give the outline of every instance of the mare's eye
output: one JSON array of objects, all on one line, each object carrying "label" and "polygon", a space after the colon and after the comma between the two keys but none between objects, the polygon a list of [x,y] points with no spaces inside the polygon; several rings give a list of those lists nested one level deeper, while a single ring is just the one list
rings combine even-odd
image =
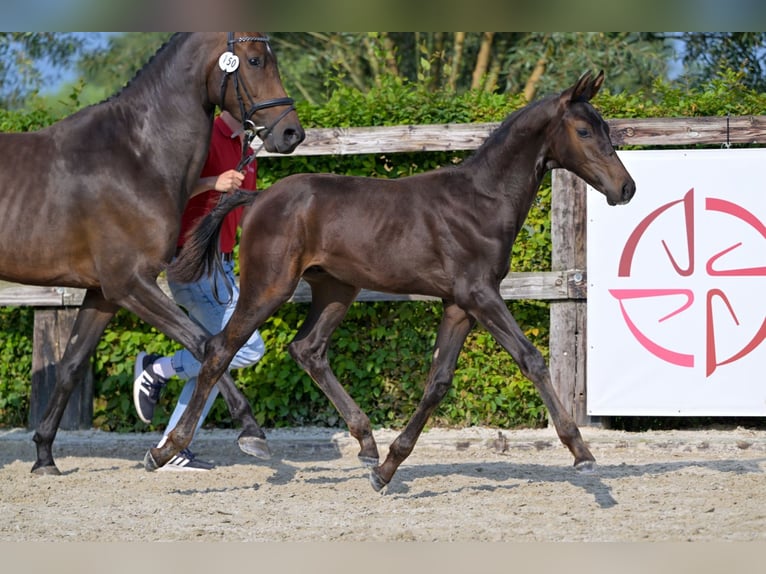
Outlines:
[{"label": "mare's eye", "polygon": [[585,138],[590,136],[590,131],[584,128],[578,128],[577,127],[576,132],[579,137]]},{"label": "mare's eye", "polygon": [[252,66],[256,67],[260,67],[261,65],[261,59],[258,57],[253,57],[248,60],[248,63]]}]

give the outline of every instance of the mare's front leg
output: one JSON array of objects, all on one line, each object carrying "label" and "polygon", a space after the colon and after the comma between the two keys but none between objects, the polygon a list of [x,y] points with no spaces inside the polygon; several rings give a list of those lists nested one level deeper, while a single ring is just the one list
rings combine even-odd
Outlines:
[{"label": "mare's front leg", "polygon": [[[199,360],[203,360],[205,344],[210,335],[190,318],[171,300],[163,292],[157,285],[155,280],[138,279],[132,284],[126,296],[118,301],[124,307],[133,312],[142,319],[185,347]],[[242,424],[243,429],[237,441],[241,449],[248,454],[264,459],[270,458],[270,453],[264,432],[256,422],[250,405],[246,398],[236,386],[232,378],[228,373],[224,373],[221,378],[219,387],[233,417]]]},{"label": "mare's front leg", "polygon": [[482,302],[481,306],[472,310],[473,314],[487,329],[504,349],[509,352],[519,366],[523,374],[533,382],[550,414],[560,440],[574,456],[574,466],[579,470],[593,470],[595,459],[583,441],[580,431],[571,415],[567,412],[556,393],[551,381],[550,371],[541,353],[524,335],[499,294],[494,290],[482,294],[474,299]]},{"label": "mare's front leg", "polygon": [[346,422],[350,433],[360,444],[359,460],[366,466],[372,466],[379,462],[379,454],[368,417],[341,385],[331,370],[327,356],[328,347],[332,334],[344,318],[350,305],[357,296],[359,289],[326,275],[307,277],[312,290],[312,302],[306,319],[288,348],[292,357],[309,375],[332,403]]},{"label": "mare's front leg", "polygon": [[252,408],[246,397],[237,387],[230,372],[226,371],[222,375],[219,381],[219,389],[233,418],[241,423],[243,428],[238,436],[237,441],[240,450],[247,454],[263,460],[271,459],[271,452],[264,432],[257,423],[252,412]]},{"label": "mare's front leg", "polygon": [[244,342],[236,346],[227,348],[221,341],[226,335],[225,330],[209,340],[207,352],[196,382],[189,404],[176,425],[167,435],[167,439],[162,446],[150,449],[145,455],[144,464],[146,470],[153,471],[166,464],[175,454],[188,446],[193,437],[197,422],[201,416],[207,398],[213,387],[225,372],[237,351]]},{"label": "mare's front leg", "polygon": [[88,360],[95,350],[99,340],[109,322],[119,308],[115,305],[106,301],[100,290],[87,290],[82,304],[77,314],[64,354],[56,366],[56,384],[43,417],[32,439],[36,442],[37,458],[30,472],[40,475],[59,475],[60,471],[55,464],[52,453],[52,446],[62,417],[72,392],[84,377],[88,366]]},{"label": "mare's front leg", "polygon": [[445,303],[444,314],[439,328],[432,361],[423,396],[414,414],[402,432],[390,445],[388,454],[383,464],[372,469],[370,475],[371,485],[378,492],[389,483],[399,466],[411,453],[430,416],[446,395],[451,386],[459,354],[466,338],[475,322],[465,311],[453,303]]},{"label": "mare's front leg", "polygon": [[202,365],[189,404],[176,425],[170,432],[166,441],[161,447],[150,449],[145,456],[144,465],[147,470],[154,470],[166,464],[177,452],[187,447],[191,440],[208,396],[214,385],[225,375],[230,364],[237,352],[246,342],[257,328],[292,294],[296,284],[287,285],[268,301],[261,301],[255,295],[256,291],[247,289],[247,282],[243,280],[238,301],[233,313],[223,330],[206,342]]}]

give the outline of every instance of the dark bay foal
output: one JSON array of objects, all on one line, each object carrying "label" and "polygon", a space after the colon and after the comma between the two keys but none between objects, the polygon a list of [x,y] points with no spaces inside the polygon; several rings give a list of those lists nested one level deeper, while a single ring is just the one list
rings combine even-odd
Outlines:
[{"label": "dark bay foal", "polygon": [[[251,203],[244,218],[240,254],[240,301],[227,327],[209,341],[193,400],[165,446],[148,452],[144,462],[149,470],[162,465],[188,443],[210,387],[222,376],[240,345],[292,294],[302,277],[311,285],[312,299],[308,315],[288,350],[332,402],[361,446],[360,459],[371,466],[371,483],[377,491],[386,485],[412,450],[430,415],[447,393],[464,340],[476,322],[482,324],[514,359],[539,391],[562,442],[571,450],[577,468],[590,468],[595,461],[571,416],[565,411],[552,386],[549,370],[540,352],[524,336],[499,293],[499,285],[508,272],[511,249],[546,172],[553,168],[569,169],[604,194],[611,205],[625,204],[634,196],[635,184],[612,147],[607,124],[589,102],[603,84],[603,72],[594,77],[587,73],[563,93],[542,99],[510,115],[475,153],[460,165],[393,180],[322,174],[288,176],[257,197],[233,194],[203,221],[170,272],[185,280],[202,274],[215,250],[218,227],[225,213],[237,206]],[[410,421],[390,447],[386,460],[380,464],[369,420],[337,380],[328,363],[327,352],[331,336],[362,288],[387,292],[429,295],[443,299],[444,310],[423,397]]]}]

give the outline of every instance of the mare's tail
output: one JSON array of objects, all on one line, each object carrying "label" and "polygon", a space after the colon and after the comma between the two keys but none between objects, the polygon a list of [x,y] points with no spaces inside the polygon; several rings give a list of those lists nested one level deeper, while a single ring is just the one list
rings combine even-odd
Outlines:
[{"label": "mare's tail", "polygon": [[212,211],[202,218],[190,232],[180,253],[167,269],[169,277],[177,281],[187,283],[198,280],[205,274],[211,274],[214,267],[221,265],[219,254],[219,236],[222,223],[226,215],[235,208],[251,204],[259,194],[255,192],[239,190],[223,196],[218,204]]}]

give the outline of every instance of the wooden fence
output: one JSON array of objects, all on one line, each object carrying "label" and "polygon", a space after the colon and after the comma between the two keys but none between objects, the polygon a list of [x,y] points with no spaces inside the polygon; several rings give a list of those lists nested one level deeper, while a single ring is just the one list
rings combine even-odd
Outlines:
[{"label": "wooden fence", "polygon": [[[533,299],[550,301],[550,364],[553,380],[560,398],[581,426],[599,422],[586,416],[586,321],[587,279],[585,182],[563,170],[553,170],[551,207],[552,252],[551,271],[534,273],[512,273],[502,282],[501,291],[505,299]],[[499,124],[481,123],[359,128],[329,128],[307,129],[305,142],[292,154],[302,156],[472,150],[478,147]],[[31,306],[35,308],[30,419],[30,427],[35,427],[41,418],[55,379],[55,366],[63,351],[84,291],[70,288],[25,286],[0,282],[0,306]],[[749,144],[763,144],[766,140],[766,116],[650,119],[609,119],[612,141],[617,146],[671,146]],[[60,426],[64,429],[90,428],[92,421],[93,375],[89,375],[73,396]],[[392,300],[423,300],[418,296],[399,296],[362,290],[359,301]],[[291,299],[296,302],[308,300],[309,293],[306,284],[301,284]],[[277,154],[259,153],[264,157]]]}]

